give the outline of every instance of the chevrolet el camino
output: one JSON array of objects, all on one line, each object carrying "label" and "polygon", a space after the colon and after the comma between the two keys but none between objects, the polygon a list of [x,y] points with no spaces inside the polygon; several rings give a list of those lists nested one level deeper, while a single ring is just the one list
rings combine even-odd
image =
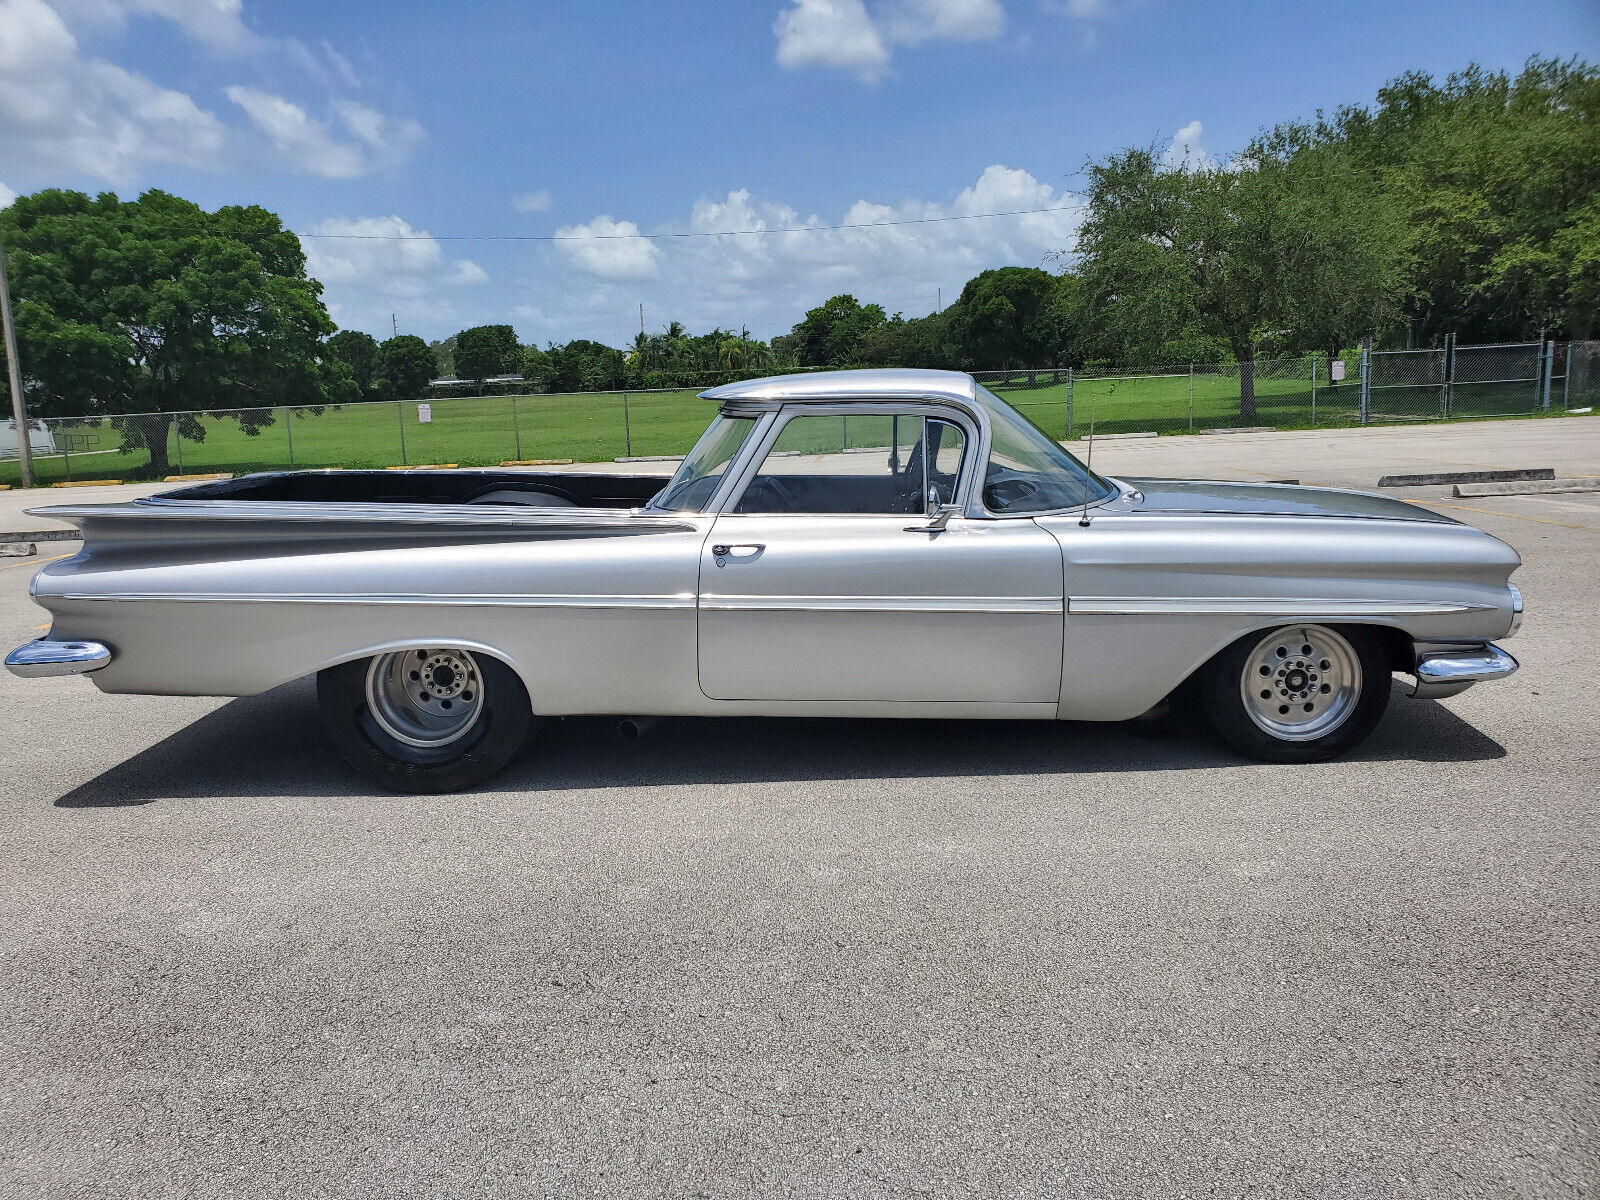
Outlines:
[{"label": "chevrolet el camino", "polygon": [[1180,693],[1194,696],[1219,735],[1244,755],[1286,763],[1326,759],[1360,743],[1384,714],[1394,672],[1414,677],[1413,695],[1439,698],[1517,669],[1493,640],[1516,632],[1523,605],[1509,578],[1521,560],[1507,544],[1456,520],[1385,497],[1310,487],[1114,478],[1098,475],[968,375],[934,371],[850,371],[743,381],[706,392],[716,415],[672,478],[614,473],[473,471],[275,473],[203,484],[128,503],[37,509],[82,528],[83,550],[38,572],[31,592],[54,620],[49,635],[13,651],[6,665],[22,677],[86,673],[104,692],[243,696],[313,675],[330,737],[349,761],[384,788],[429,792],[469,788],[493,776],[523,748],[536,715],[912,717],[1126,721]]}]

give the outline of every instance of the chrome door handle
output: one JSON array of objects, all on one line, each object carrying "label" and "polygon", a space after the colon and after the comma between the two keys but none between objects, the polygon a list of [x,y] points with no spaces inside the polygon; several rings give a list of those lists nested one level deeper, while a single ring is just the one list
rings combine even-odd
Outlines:
[{"label": "chrome door handle", "polygon": [[764,544],[717,544],[712,547],[713,555],[718,558],[735,557],[743,558],[751,557],[765,549]]}]

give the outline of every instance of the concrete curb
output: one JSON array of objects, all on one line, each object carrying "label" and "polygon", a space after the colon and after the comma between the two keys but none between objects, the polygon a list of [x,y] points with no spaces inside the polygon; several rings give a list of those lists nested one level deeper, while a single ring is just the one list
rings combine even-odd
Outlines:
[{"label": "concrete curb", "polygon": [[[1092,435],[1092,441],[1105,441],[1155,438],[1159,436],[1158,431],[1140,431],[1134,432]],[[1070,441],[1085,442],[1091,440],[1091,435],[1080,435]]]},{"label": "concrete curb", "polygon": [[1545,481],[1521,482],[1494,482],[1475,484],[1457,485],[1452,489],[1455,498],[1467,498],[1503,495],[1529,495],[1588,492],[1600,492],[1600,479],[1561,479]]},{"label": "concrete curb", "polygon": [[1554,470],[1549,467],[1535,469],[1481,470],[1382,476],[1378,481],[1377,487],[1401,487],[1472,483],[1547,480],[1554,478]]},{"label": "concrete curb", "polygon": [[81,540],[81,531],[77,529],[43,529],[30,531],[0,532],[0,544],[13,544],[23,542],[48,542]]},{"label": "concrete curb", "polygon": [[1196,434],[1205,436],[1218,435],[1243,434],[1276,432],[1275,427],[1267,427],[1257,426],[1255,427],[1235,427],[1213,428],[1195,430]]}]

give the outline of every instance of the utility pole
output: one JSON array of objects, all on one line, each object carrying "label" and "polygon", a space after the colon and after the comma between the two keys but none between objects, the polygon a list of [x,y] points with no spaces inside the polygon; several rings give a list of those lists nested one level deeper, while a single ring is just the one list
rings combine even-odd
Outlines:
[{"label": "utility pole", "polygon": [[643,307],[642,301],[639,305],[640,331],[641,336],[644,336],[645,330],[644,305]]},{"label": "utility pole", "polygon": [[392,322],[392,336],[398,336],[397,319],[397,314],[393,313],[391,314]]},{"label": "utility pole", "polygon": [[27,422],[4,254],[3,239],[0,239],[0,322],[3,326],[3,334],[14,423],[17,435],[21,486],[31,488],[33,480],[30,431]]},{"label": "utility pole", "polygon": [[942,312],[942,286],[936,289],[936,312]]}]

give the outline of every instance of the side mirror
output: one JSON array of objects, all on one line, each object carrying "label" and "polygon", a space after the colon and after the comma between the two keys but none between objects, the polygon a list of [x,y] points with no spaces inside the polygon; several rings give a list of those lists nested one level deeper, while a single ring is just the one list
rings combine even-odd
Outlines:
[{"label": "side mirror", "polygon": [[959,506],[954,504],[934,504],[930,495],[930,503],[927,515],[928,519],[926,525],[907,527],[907,532],[937,533],[943,531],[952,517],[960,514],[961,510]]}]

